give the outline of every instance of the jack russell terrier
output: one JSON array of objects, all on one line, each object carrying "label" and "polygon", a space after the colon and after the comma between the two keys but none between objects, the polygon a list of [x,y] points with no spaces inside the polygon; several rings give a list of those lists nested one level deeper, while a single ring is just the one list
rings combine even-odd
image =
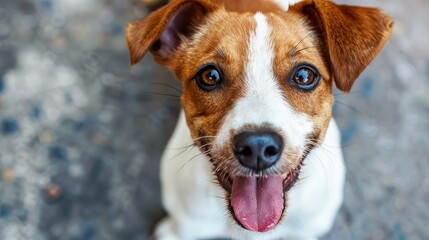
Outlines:
[{"label": "jack russell terrier", "polygon": [[[160,222],[155,231],[155,239],[168,240],[172,239],[191,240],[223,237],[234,239],[316,239],[329,231],[342,203],[345,174],[338,127],[332,118],[333,84],[343,92],[349,92],[355,80],[382,48],[388,39],[392,30],[393,21],[377,9],[336,4],[327,0],[282,1],[258,0],[174,0],[141,20],[128,24],[126,34],[132,64],[137,64],[149,50],[157,62],[171,70],[184,86],[181,101],[183,109],[176,128],[161,161],[162,200],[168,216]],[[190,143],[194,148],[186,148]]]}]

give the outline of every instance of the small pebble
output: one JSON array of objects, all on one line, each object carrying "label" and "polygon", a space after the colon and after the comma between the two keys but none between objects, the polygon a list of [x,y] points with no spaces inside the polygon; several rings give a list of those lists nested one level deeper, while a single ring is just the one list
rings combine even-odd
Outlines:
[{"label": "small pebble", "polygon": [[62,193],[62,191],[61,187],[57,184],[52,184],[48,186],[46,190],[46,196],[47,196],[49,200],[57,200],[61,197]]},{"label": "small pebble", "polygon": [[50,45],[51,49],[59,51],[60,50],[64,50],[66,47],[68,43],[67,39],[63,36],[59,36],[51,40]]},{"label": "small pebble", "polygon": [[96,132],[90,135],[92,136],[90,137],[92,142],[97,145],[99,145],[103,143],[105,139],[103,134],[100,133],[100,132]]},{"label": "small pebble", "polygon": [[2,204],[1,206],[0,204],[0,218],[7,218],[11,215],[12,209],[10,205],[6,204]]},{"label": "small pebble", "polygon": [[7,118],[9,119],[4,119],[1,124],[2,126],[2,131],[4,135],[10,136],[16,134],[19,130],[19,125],[16,119],[12,118]]},{"label": "small pebble", "polygon": [[31,110],[29,116],[30,114],[30,118],[34,120],[36,120],[40,119],[42,112],[41,108],[38,106],[34,106]]},{"label": "small pebble", "polygon": [[82,166],[79,164],[74,163],[74,164],[72,163],[69,168],[68,170],[70,174],[70,176],[78,178],[83,176],[84,172]]},{"label": "small pebble", "polygon": [[48,131],[46,131],[42,132],[39,136],[39,141],[44,144],[50,144],[53,140],[54,136],[53,136],[52,132]]},{"label": "small pebble", "polygon": [[49,156],[51,159],[56,160],[64,161],[68,160],[68,156],[67,151],[64,147],[57,145],[53,145],[55,146],[51,146],[49,150]]},{"label": "small pebble", "polygon": [[7,168],[9,169],[4,169],[2,175],[3,181],[6,182],[12,182],[15,178],[15,173],[14,173],[13,169]]}]

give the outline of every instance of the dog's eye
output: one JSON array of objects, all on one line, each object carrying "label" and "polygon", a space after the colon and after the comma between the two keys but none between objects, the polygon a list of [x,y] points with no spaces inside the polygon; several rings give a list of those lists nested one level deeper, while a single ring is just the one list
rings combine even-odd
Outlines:
[{"label": "dog's eye", "polygon": [[307,65],[301,65],[297,67],[293,73],[291,81],[293,86],[305,91],[312,91],[317,85],[320,79],[320,76],[318,72],[314,67]]},{"label": "dog's eye", "polygon": [[213,65],[209,64],[211,65],[206,65],[201,68],[200,69],[197,73],[195,77],[196,82],[198,86],[202,89],[206,91],[211,91],[217,88],[222,84],[223,80],[221,72],[217,66]]}]

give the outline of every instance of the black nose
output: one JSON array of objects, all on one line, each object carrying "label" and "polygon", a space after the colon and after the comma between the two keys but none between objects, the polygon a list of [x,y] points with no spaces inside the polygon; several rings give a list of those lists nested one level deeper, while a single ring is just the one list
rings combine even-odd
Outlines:
[{"label": "black nose", "polygon": [[273,132],[257,132],[248,131],[237,134],[234,138],[233,141],[233,149],[236,156],[239,161],[242,165],[251,169],[257,172],[268,168],[275,164],[279,159],[283,149],[283,142],[282,137],[277,134]]}]

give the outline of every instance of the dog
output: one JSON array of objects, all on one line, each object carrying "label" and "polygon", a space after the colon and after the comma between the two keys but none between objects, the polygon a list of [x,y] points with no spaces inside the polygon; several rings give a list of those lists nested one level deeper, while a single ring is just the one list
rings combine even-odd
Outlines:
[{"label": "dog", "polygon": [[377,9],[336,4],[328,0],[278,1],[262,0],[174,0],[141,20],[127,24],[126,35],[132,64],[137,64],[150,50],[155,61],[173,72],[183,86],[181,101],[183,110],[161,161],[162,200],[168,216],[159,223],[154,234],[155,239],[175,239],[186,240],[219,238],[240,239],[316,239],[329,231],[342,203],[345,172],[338,127],[332,117],[333,85],[343,92],[349,92],[355,80],[383,47],[391,34],[394,21]]}]

